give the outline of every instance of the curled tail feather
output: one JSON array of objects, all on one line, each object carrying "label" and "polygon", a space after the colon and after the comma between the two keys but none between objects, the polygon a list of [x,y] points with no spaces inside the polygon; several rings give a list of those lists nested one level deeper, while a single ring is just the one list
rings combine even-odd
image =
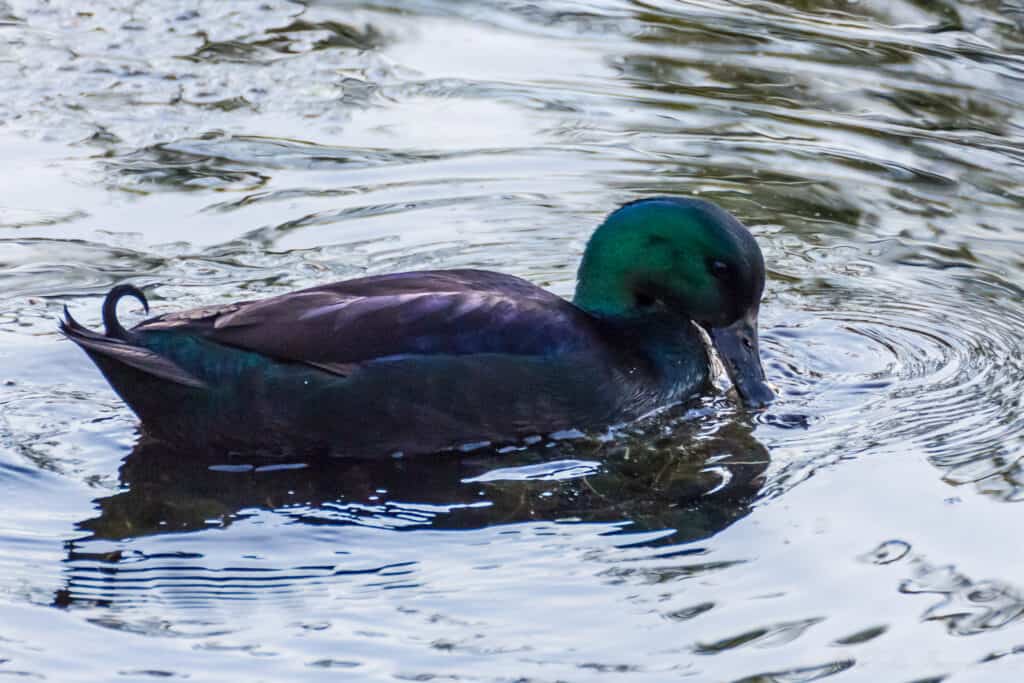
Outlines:
[{"label": "curled tail feather", "polygon": [[186,386],[197,388],[207,388],[207,383],[181,367],[171,360],[137,343],[137,335],[124,329],[116,318],[116,307],[119,299],[125,296],[131,296],[139,300],[148,313],[148,304],[143,293],[132,285],[120,285],[113,288],[105,298],[102,311],[105,334],[101,334],[85,327],[76,321],[65,306],[64,317],[59,324],[60,331],[89,354],[116,388],[117,384],[104,368],[103,363],[111,361],[148,375]]},{"label": "curled tail feather", "polygon": [[107,337],[123,340],[128,340],[131,335],[120,323],[117,317],[117,305],[121,299],[127,296],[134,298],[142,304],[144,310],[148,315],[149,309],[148,300],[143,292],[132,284],[121,284],[112,288],[105,297],[102,307],[102,319]]}]

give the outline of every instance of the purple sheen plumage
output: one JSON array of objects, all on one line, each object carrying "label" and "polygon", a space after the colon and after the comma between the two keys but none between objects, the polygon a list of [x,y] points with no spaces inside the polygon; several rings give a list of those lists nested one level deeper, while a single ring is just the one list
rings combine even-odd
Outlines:
[{"label": "purple sheen plumage", "polygon": [[341,367],[393,356],[446,354],[459,355],[486,353],[542,356],[565,351],[600,348],[599,322],[567,301],[515,276],[476,270],[414,272],[368,277],[316,287],[259,301],[232,304],[221,309],[208,309],[168,314],[141,323],[134,331],[141,333],[168,330],[187,331],[216,342],[285,360]]}]

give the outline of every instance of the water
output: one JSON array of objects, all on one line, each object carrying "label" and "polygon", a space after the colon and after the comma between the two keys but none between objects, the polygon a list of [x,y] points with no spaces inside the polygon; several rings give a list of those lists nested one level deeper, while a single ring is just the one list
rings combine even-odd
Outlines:
[{"label": "water", "polygon": [[[259,2],[6,0],[0,9],[0,395],[0,673],[63,681],[133,680],[572,681],[1017,681],[1024,658],[1024,547],[1018,542],[1024,444],[1024,6],[1014,0],[596,2]],[[584,240],[603,215],[622,201],[659,193],[702,195],[740,215],[759,238],[771,271],[761,320],[766,367],[781,400],[752,420],[723,393],[675,409],[650,425],[609,437],[540,442],[523,451],[377,463],[194,461],[137,441],[136,422],[84,356],[55,333],[63,304],[86,324],[98,324],[101,294],[118,281],[147,287],[155,312],[274,293],[333,279],[405,269],[474,266],[508,271],[568,295]]]}]

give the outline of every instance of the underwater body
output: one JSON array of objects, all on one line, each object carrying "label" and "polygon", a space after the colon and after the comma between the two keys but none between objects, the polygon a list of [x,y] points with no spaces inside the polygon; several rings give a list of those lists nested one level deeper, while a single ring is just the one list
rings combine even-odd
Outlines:
[{"label": "underwater body", "polygon": [[[646,681],[1017,681],[1024,638],[1024,550],[1015,541],[1022,492],[1024,325],[1021,14],[1012,2],[813,2],[725,0],[641,3],[267,2],[81,3],[10,0],[0,4],[0,170],[0,506],[0,677],[59,680]],[[121,284],[143,291],[151,313],[125,296],[113,317],[127,334],[152,318],[283,298],[307,290],[413,272],[496,272],[571,305],[594,230],[624,203],[655,197],[709,201],[746,226],[764,254],[765,284],[757,312],[759,356],[774,398],[763,407],[746,406],[705,328],[695,351],[711,350],[706,385],[644,418],[438,453],[327,459],[276,449],[274,457],[193,442],[200,429],[155,436],[86,355],[56,329],[65,307],[79,326],[105,337],[104,299]],[[143,399],[178,410],[177,398],[161,383]],[[510,372],[480,386],[499,395],[520,376]],[[238,414],[224,428],[260,442]],[[508,411],[478,400],[472,410],[502,420]],[[608,396],[588,373],[583,395],[596,401]],[[423,432],[386,428],[388,439]],[[643,289],[637,305],[659,300]]]}]

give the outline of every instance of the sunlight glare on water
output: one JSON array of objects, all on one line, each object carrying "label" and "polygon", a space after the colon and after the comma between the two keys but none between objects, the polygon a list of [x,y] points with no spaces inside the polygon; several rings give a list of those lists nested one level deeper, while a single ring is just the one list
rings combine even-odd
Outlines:
[{"label": "sunlight glare on water", "polygon": [[[193,681],[282,680],[635,681],[1016,681],[1024,658],[1024,547],[1015,542],[1024,480],[1024,6],[1015,1],[746,0],[555,2],[281,2],[0,0],[0,174],[0,501],[0,673],[69,682],[183,677]],[[619,203],[653,194],[698,195],[716,201],[750,226],[764,250],[770,275],[761,315],[763,356],[780,398],[766,413],[750,418],[723,391],[611,435],[543,441],[522,449],[381,462],[259,462],[189,459],[138,439],[136,420],[81,353],[56,333],[64,304],[86,325],[98,325],[101,296],[115,283],[145,287],[155,312],[263,296],[336,279],[411,269],[473,267],[511,272],[568,296],[586,237]]]}]

